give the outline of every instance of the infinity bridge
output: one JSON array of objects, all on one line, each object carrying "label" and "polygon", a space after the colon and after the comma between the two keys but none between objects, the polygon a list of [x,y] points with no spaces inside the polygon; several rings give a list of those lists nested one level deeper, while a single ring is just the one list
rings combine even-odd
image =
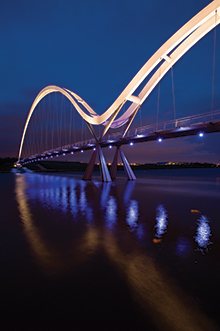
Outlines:
[{"label": "infinity bridge", "polygon": [[[99,155],[100,165],[102,180],[106,182],[110,181],[116,177],[117,162],[119,152],[121,157],[128,179],[133,180],[136,178],[121,148],[125,144],[131,144],[159,139],[159,140],[184,136],[191,135],[216,132],[220,132],[220,111],[216,111],[206,114],[191,116],[163,123],[141,127],[131,130],[131,125],[140,107],[144,102],[163,77],[184,54],[205,35],[220,23],[220,0],[215,0],[196,15],[174,34],[167,42],[163,44],[153,56],[149,59],[114,102],[102,115],[98,115],[82,98],[75,93],[67,89],[56,86],[48,86],[41,90],[35,99],[32,105],[27,118],[21,140],[18,160],[18,164],[24,164],[50,158],[68,153],[73,153],[86,150],[93,149],[93,153],[90,161],[84,176],[85,181],[91,179],[92,174],[97,154]],[[54,147],[23,157],[23,146],[29,124],[33,114],[42,99],[54,92],[58,92],[66,98],[81,117],[88,127],[89,130],[92,135],[92,139],[85,139],[80,142],[62,145],[58,143],[58,147]],[[102,150],[102,148],[117,146],[111,169],[111,176],[109,173]],[[139,94],[135,96],[135,92],[141,84],[146,81],[145,85]],[[95,126],[103,127],[103,131],[99,135],[95,131]],[[117,129],[123,127],[121,131],[113,134],[109,129]],[[55,117],[53,115],[53,122],[52,126],[54,127]]]}]

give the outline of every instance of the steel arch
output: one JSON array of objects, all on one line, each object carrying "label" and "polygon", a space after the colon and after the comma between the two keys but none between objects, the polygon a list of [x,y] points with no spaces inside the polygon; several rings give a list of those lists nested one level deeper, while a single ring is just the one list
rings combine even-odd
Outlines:
[{"label": "steel arch", "polygon": [[[31,117],[38,103],[47,95],[54,92],[59,92],[68,98],[73,105],[84,120],[93,125],[107,125],[109,120],[116,111],[125,101],[131,101],[132,103],[125,113],[117,119],[112,122],[110,126],[112,128],[117,128],[125,124],[136,110],[146,99],[151,92],[171,67],[195,44],[204,36],[216,26],[220,23],[220,18],[219,14],[220,10],[220,0],[215,0],[197,14],[183,26],[169,39],[160,47],[138,72],[114,102],[102,115],[98,115],[82,98],[70,90],[51,85],[42,89],[35,99],[29,112],[24,128],[21,140],[18,159],[20,160],[25,134]],[[139,94],[138,96],[132,95],[138,87],[161,61],[162,63],[159,68],[150,79]],[[80,107],[79,103],[83,104],[89,114],[86,114]]]}]

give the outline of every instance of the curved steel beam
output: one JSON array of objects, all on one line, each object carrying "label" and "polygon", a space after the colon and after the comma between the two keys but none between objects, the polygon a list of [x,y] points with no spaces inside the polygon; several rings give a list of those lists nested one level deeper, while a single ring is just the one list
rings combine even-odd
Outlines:
[{"label": "curved steel beam", "polygon": [[[23,143],[27,128],[31,117],[37,104],[48,94],[55,92],[59,92],[66,96],[70,101],[84,120],[93,125],[98,125],[102,124],[107,125],[109,120],[114,112],[126,101],[133,101],[131,105],[123,115],[117,119],[113,121],[110,127],[117,128],[126,123],[137,108],[143,103],[154,88],[171,67],[197,42],[220,22],[219,14],[220,8],[220,0],[214,0],[196,15],[182,27],[158,49],[139,71],[114,102],[103,114],[99,116],[83,99],[73,92],[56,86],[49,86],[44,88],[35,99],[29,112],[25,125],[21,141],[19,152],[19,161],[20,159]],[[147,83],[138,96],[131,95],[161,61],[164,61],[159,68]],[[81,103],[88,112],[88,115],[79,107],[78,103]],[[74,97],[77,101],[77,102],[72,98]],[[174,48],[175,50],[171,53]]]}]

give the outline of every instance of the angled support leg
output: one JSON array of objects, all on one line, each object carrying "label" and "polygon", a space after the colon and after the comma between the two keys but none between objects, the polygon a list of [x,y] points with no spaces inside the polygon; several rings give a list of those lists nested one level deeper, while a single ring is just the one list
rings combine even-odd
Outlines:
[{"label": "angled support leg", "polygon": [[97,152],[98,151],[97,148],[96,149],[93,153],[89,163],[87,167],[84,175],[83,180],[91,180],[92,175],[93,171],[96,158]]},{"label": "angled support leg", "polygon": [[100,167],[101,177],[103,182],[112,182],[111,177],[109,173],[107,165],[102,151],[100,145],[98,145],[97,148],[99,153]]},{"label": "angled support leg", "polygon": [[119,148],[120,154],[124,167],[128,180],[136,180],[136,176],[135,176],[133,171],[130,166],[129,163],[120,147]]},{"label": "angled support leg", "polygon": [[115,179],[116,178],[117,166],[118,161],[119,147],[116,148],[118,149],[116,149],[112,165],[111,166],[110,172],[112,180],[113,179]]}]

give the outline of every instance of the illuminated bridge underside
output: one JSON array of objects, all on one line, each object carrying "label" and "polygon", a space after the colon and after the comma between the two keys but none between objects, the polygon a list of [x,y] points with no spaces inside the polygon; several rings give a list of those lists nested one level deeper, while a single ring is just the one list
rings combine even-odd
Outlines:
[{"label": "illuminated bridge underside", "polygon": [[[91,132],[93,132],[92,125],[105,125],[104,131],[99,139],[95,138],[99,143],[99,146],[104,146],[102,140],[109,128],[118,128],[127,123],[126,127],[120,138],[124,137],[132,122],[139,108],[155,87],[174,64],[194,45],[205,35],[220,23],[220,0],[214,0],[177,31],[173,36],[164,43],[144,65],[113,103],[102,115],[98,115],[83,99],[75,93],[67,89],[61,88],[57,86],[47,86],[38,94],[33,103],[28,115],[25,125],[20,146],[18,159],[20,160],[24,139],[29,122],[34,111],[39,102],[47,95],[54,92],[59,92],[65,96],[72,104],[80,115],[87,123],[90,127]],[[136,90],[145,79],[151,74],[154,69],[157,69],[138,95],[134,94]],[[132,103],[120,117],[120,111],[122,107],[128,101]],[[183,132],[172,132],[172,137],[183,135]],[[151,137],[146,138],[142,141],[153,140],[153,134]],[[124,143],[131,138],[126,138],[119,143]],[[83,110],[81,107],[83,104]],[[169,138],[167,136],[163,138]]]}]

